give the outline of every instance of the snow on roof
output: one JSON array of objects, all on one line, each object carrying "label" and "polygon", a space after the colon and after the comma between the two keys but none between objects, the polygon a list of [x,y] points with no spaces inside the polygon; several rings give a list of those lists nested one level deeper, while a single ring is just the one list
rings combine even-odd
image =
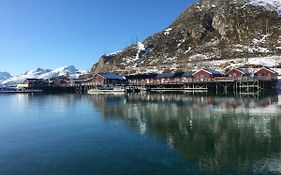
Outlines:
[{"label": "snow on roof", "polygon": [[204,70],[214,75],[222,75],[222,73],[216,70]]},{"label": "snow on roof", "polygon": [[268,67],[265,67],[265,66],[260,69],[256,71],[258,72],[263,69],[265,69],[275,74],[279,74],[279,73],[273,70]]},{"label": "snow on roof", "polygon": [[251,74],[251,73],[248,69],[242,68],[235,68],[244,74]]},{"label": "snow on roof", "polygon": [[125,80],[126,78],[124,76],[112,73],[99,73],[99,75],[107,79],[121,80]]}]

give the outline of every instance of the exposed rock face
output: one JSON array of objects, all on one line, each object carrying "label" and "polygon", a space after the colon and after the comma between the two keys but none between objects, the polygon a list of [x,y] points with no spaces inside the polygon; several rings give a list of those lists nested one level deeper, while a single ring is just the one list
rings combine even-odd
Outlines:
[{"label": "exposed rock face", "polygon": [[268,56],[281,54],[281,19],[279,15],[278,7],[274,8],[267,4],[263,5],[255,0],[202,0],[188,8],[165,30],[155,34],[141,43],[137,43],[125,49],[121,52],[112,55],[102,56],[98,64],[94,65],[91,71],[96,72],[114,71],[135,73],[133,72],[141,72],[173,70],[186,70],[192,68],[201,62],[207,61],[233,59]]}]

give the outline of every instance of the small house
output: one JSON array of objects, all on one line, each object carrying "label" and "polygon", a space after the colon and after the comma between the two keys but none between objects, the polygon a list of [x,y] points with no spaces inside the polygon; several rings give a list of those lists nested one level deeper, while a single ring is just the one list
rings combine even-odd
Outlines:
[{"label": "small house", "polygon": [[158,74],[153,73],[150,73],[146,74],[139,74],[126,76],[127,81],[128,79],[129,84],[134,85],[140,85],[149,84],[153,84],[155,80],[155,78]]},{"label": "small house", "polygon": [[123,76],[118,74],[112,73],[98,73],[94,75],[89,81],[92,83],[93,83],[97,85],[122,85],[126,84],[126,78]]},{"label": "small house", "polygon": [[218,77],[222,77],[223,75],[222,73],[216,70],[212,70],[202,69],[200,70],[199,70],[194,73],[193,74],[193,80],[196,81],[204,81],[209,82],[207,81],[212,81],[212,79]]},{"label": "small house", "polygon": [[233,78],[250,77],[251,75],[251,74],[247,69],[239,68],[234,68],[232,69],[225,74],[227,78],[228,77]]},{"label": "small house", "polygon": [[183,72],[177,72],[175,73],[164,73],[160,74],[155,77],[157,82],[161,84],[165,84],[176,83],[180,81],[181,79],[181,75],[182,77]]},{"label": "small house", "polygon": [[266,67],[263,67],[260,69],[256,72],[255,71],[255,76],[261,77],[274,78],[274,79],[278,77],[278,73],[275,71],[271,69]]},{"label": "small house", "polygon": [[49,82],[50,83],[48,80],[40,79],[32,78],[28,78],[30,79],[26,79],[22,84],[23,87],[31,89],[29,88],[40,88],[49,86]]}]

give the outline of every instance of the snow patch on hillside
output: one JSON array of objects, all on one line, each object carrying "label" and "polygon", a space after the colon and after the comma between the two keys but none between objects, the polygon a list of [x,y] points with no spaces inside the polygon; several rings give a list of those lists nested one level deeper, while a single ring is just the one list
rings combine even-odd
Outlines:
[{"label": "snow patch on hillside", "polygon": [[281,14],[281,0],[250,0],[249,4],[252,5],[257,6],[261,6],[268,10],[272,11],[276,11],[280,16]]},{"label": "snow patch on hillside", "polygon": [[172,28],[169,28],[164,31],[164,35],[168,36],[170,33],[171,30],[172,32]]},{"label": "snow patch on hillside", "polygon": [[258,58],[249,58],[246,64],[255,65],[260,65],[270,67],[275,67],[277,65],[281,64],[281,62],[280,57],[260,57]]},{"label": "snow patch on hillside", "polygon": [[115,56],[122,52],[123,51],[118,51],[114,52],[106,54],[104,55],[107,57]]}]

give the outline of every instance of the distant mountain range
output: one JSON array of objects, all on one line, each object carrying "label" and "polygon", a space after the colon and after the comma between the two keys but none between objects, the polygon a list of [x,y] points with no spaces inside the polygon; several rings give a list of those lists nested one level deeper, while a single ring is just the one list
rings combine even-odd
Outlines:
[{"label": "distant mountain range", "polygon": [[164,30],[149,37],[142,42],[138,42],[130,46],[119,52],[112,54],[103,55],[97,64],[93,65],[92,72],[106,72],[111,71],[123,73],[158,72],[165,71],[188,70],[201,67],[226,69],[230,67],[250,65],[249,59],[262,60],[254,63],[254,65],[264,62],[271,65],[273,59],[274,65],[281,67],[281,0],[200,0],[188,8],[169,26]]},{"label": "distant mountain range", "polygon": [[11,74],[10,74],[7,72],[0,72],[0,85],[1,83],[1,82],[8,79],[12,77]]},{"label": "distant mountain range", "polygon": [[0,73],[0,86],[10,86],[14,85],[18,83],[22,83],[25,79],[29,78],[33,78],[48,79],[63,76],[65,76],[69,78],[77,78],[84,73],[80,71],[73,66],[71,65],[72,66],[67,66],[58,68],[53,70],[49,69],[42,69],[40,68],[33,70],[28,71],[21,75],[15,76],[12,77],[9,73],[3,72],[5,73]]}]

